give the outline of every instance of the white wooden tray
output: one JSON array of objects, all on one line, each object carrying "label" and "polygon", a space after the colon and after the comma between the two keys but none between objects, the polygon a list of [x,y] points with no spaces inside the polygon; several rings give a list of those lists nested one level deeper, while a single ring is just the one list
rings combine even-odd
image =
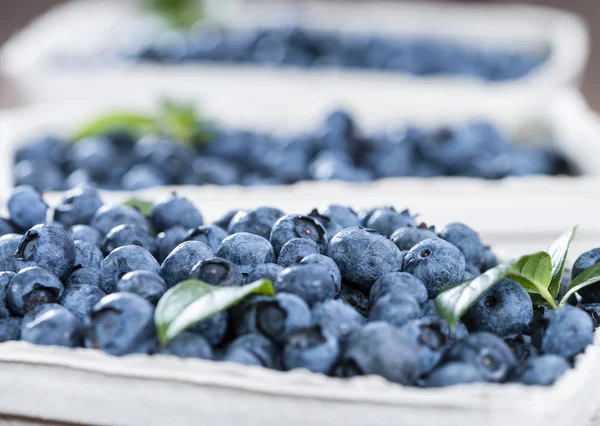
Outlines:
[{"label": "white wooden tray", "polygon": [[[91,350],[36,347],[23,343],[0,344],[0,424],[30,424],[43,423],[98,425],[230,424],[261,425],[366,425],[381,426],[397,424],[459,426],[467,424],[548,426],[587,424],[600,407],[595,389],[600,379],[600,334],[595,342],[577,362],[577,366],[551,388],[530,388],[517,385],[476,385],[434,390],[404,388],[375,377],[363,377],[345,381],[299,371],[286,373],[206,361],[142,356],[115,358]],[[589,175],[585,178],[532,178],[487,182],[469,179],[389,179],[366,185],[309,182],[287,187],[248,188],[232,187],[196,187],[166,188],[143,191],[134,195],[152,200],[175,189],[195,202],[209,221],[229,209],[273,204],[289,212],[302,212],[319,205],[333,202],[346,203],[358,208],[384,204],[421,211],[423,219],[441,226],[450,221],[464,221],[479,231],[486,242],[492,243],[497,252],[511,255],[543,249],[564,230],[577,223],[581,225],[571,258],[586,249],[600,245],[600,226],[596,217],[600,204],[597,196],[600,123],[575,92],[569,92],[547,99],[520,97],[519,102],[491,97],[472,102],[467,99],[457,102],[442,95],[427,99],[407,97],[393,107],[364,105],[358,97],[345,104],[369,127],[397,121],[415,121],[427,126],[477,117],[490,119],[515,136],[552,134]],[[4,199],[11,185],[10,173],[12,153],[24,138],[42,130],[69,131],[81,120],[111,106],[149,107],[155,99],[147,98],[71,104],[54,103],[5,113],[0,116],[0,194]],[[202,110],[226,123],[284,130],[308,125],[330,105],[298,93],[297,102],[282,104],[256,93],[242,100],[234,92],[224,92],[219,96],[205,96]],[[103,196],[108,203],[120,202],[133,194],[104,192]],[[60,194],[47,194],[50,202]]]},{"label": "white wooden tray", "polygon": [[480,5],[471,3],[397,2],[374,1],[362,2],[332,2],[304,1],[301,9],[273,0],[247,1],[222,20],[232,26],[283,25],[291,21],[310,27],[387,34],[412,34],[431,35],[458,40],[478,46],[492,45],[517,49],[546,46],[552,51],[548,62],[522,79],[491,84],[478,79],[442,76],[417,77],[400,73],[384,73],[375,71],[325,70],[268,69],[244,65],[193,64],[166,66],[143,64],[132,66],[115,64],[68,69],[56,67],[52,58],[64,52],[91,54],[103,51],[113,44],[116,36],[140,21],[140,13],[129,0],[79,0],[56,7],[33,22],[5,45],[0,54],[0,72],[17,89],[17,98],[22,101],[46,99],[86,99],[91,96],[118,91],[133,94],[144,92],[162,93],[183,88],[192,93],[207,80],[237,85],[240,80],[269,90],[266,84],[276,80],[288,88],[302,86],[303,90],[316,91],[323,85],[341,97],[357,88],[374,97],[383,93],[392,98],[403,97],[405,88],[415,86],[420,90],[442,90],[460,95],[466,92],[516,94],[529,90],[545,91],[576,84],[582,75],[589,55],[587,28],[576,15],[550,8],[519,5]]}]

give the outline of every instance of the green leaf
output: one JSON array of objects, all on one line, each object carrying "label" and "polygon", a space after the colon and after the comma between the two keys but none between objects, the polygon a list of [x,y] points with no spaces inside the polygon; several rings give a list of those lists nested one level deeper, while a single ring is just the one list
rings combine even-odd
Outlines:
[{"label": "green leaf", "polygon": [[507,277],[519,283],[530,293],[540,295],[552,308],[556,308],[556,304],[553,297],[548,290],[552,277],[552,261],[550,255],[546,252],[541,251],[530,255],[521,256],[513,266],[509,272]]},{"label": "green leaf", "polygon": [[247,285],[235,287],[225,287],[213,286],[197,280],[190,280],[180,283],[165,293],[158,303],[155,314],[155,323],[159,339],[163,345],[185,330],[213,316],[218,313],[239,303],[246,297],[253,294],[275,295],[271,281],[263,279]]},{"label": "green leaf", "polygon": [[552,276],[549,288],[549,291],[553,298],[557,298],[559,291],[565,264],[571,242],[575,235],[577,227],[575,227],[570,230],[562,234],[548,249],[548,253],[551,257],[552,269]]},{"label": "green leaf", "polygon": [[76,142],[87,137],[95,136],[105,134],[111,131],[118,130],[128,131],[137,135],[141,135],[157,131],[157,126],[156,119],[151,116],[134,112],[120,111],[122,112],[114,112],[102,115],[86,123],[73,133],[72,140]]},{"label": "green leaf", "polygon": [[451,286],[442,288],[442,293],[438,295],[435,301],[435,306],[440,316],[446,320],[453,329],[457,322],[462,317],[477,300],[495,284],[507,276],[516,261],[514,260],[497,266],[470,280]]},{"label": "green leaf", "polygon": [[204,143],[212,139],[210,133],[207,133],[209,127],[208,123],[201,120],[194,104],[190,103],[178,102],[171,99],[165,99],[161,102],[158,122],[161,132],[178,141],[192,145],[196,145]]},{"label": "green leaf", "polygon": [[559,306],[564,306],[567,302],[570,297],[576,292],[583,288],[593,284],[600,282],[600,264],[595,264],[585,270],[581,273],[572,281],[567,290],[567,291],[560,302]]},{"label": "green leaf", "polygon": [[203,8],[203,2],[200,0],[144,0],[144,4],[146,8],[160,17],[169,25],[175,28],[188,29],[204,17]]},{"label": "green leaf", "polygon": [[146,217],[150,216],[153,205],[153,203],[148,201],[136,198],[132,198],[123,203],[124,205],[132,207],[138,210],[143,215]]}]

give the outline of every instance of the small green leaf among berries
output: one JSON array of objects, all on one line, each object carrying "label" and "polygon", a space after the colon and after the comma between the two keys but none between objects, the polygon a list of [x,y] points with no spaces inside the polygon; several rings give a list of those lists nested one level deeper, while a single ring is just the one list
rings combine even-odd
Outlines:
[{"label": "small green leaf among berries", "polygon": [[268,280],[262,279],[247,285],[234,287],[222,287],[210,285],[198,280],[190,280],[182,282],[172,288],[162,297],[157,306],[155,314],[155,323],[160,343],[165,344],[183,331],[239,303],[248,296],[252,294],[275,295],[272,283]]}]

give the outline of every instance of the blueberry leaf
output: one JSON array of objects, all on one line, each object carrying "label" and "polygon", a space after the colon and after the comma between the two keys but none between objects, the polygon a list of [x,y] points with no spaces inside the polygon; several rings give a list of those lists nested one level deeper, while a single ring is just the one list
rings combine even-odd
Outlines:
[{"label": "blueberry leaf", "polygon": [[153,205],[153,203],[148,201],[136,198],[132,198],[123,203],[124,205],[132,207],[138,210],[143,216],[148,217],[150,216]]},{"label": "blueberry leaf", "polygon": [[88,137],[106,134],[112,131],[119,130],[127,131],[136,135],[141,135],[157,131],[157,127],[156,118],[151,116],[134,112],[114,112],[102,115],[86,123],[74,132],[72,139],[75,142]]},{"label": "blueberry leaf", "polygon": [[173,27],[183,29],[189,28],[199,21],[203,16],[202,1],[198,0],[143,0],[146,8],[164,20],[168,24]]},{"label": "blueberry leaf", "polygon": [[560,288],[564,267],[567,257],[570,244],[575,235],[577,227],[575,227],[570,230],[562,234],[549,248],[547,252],[551,256],[552,268],[552,276],[549,288],[549,291],[553,298],[557,298]]},{"label": "blueberry leaf", "polygon": [[178,102],[171,99],[165,99],[161,102],[158,121],[159,127],[162,133],[180,142],[192,145],[199,145],[207,142],[211,140],[210,127],[209,123],[200,119],[198,112],[194,104],[182,102]]},{"label": "blueberry leaf", "polygon": [[567,289],[565,294],[559,304],[560,306],[564,306],[567,302],[570,297],[576,292],[583,288],[596,283],[600,282],[600,264],[596,264],[582,271],[571,283]]},{"label": "blueberry leaf", "polygon": [[556,304],[554,299],[548,290],[552,277],[552,261],[550,255],[546,252],[542,251],[529,255],[525,255],[518,259],[509,272],[507,277],[517,282],[526,289],[529,293],[541,296],[552,308],[556,308]]},{"label": "blueberry leaf", "polygon": [[513,260],[497,266],[470,280],[454,285],[442,288],[442,291],[435,300],[435,306],[439,315],[447,321],[453,329],[458,321],[480,297],[499,281],[505,278],[512,269],[517,260]]},{"label": "blueberry leaf", "polygon": [[263,279],[243,286],[231,287],[223,287],[210,285],[198,280],[190,280],[180,283],[171,289],[162,297],[157,306],[155,314],[155,323],[160,343],[165,344],[183,331],[239,303],[245,298],[252,294],[274,295],[272,283],[268,280]]}]

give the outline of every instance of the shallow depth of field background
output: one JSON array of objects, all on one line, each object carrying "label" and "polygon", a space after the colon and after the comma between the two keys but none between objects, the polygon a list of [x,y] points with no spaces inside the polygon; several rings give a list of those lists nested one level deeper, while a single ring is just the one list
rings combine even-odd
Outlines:
[{"label": "shallow depth of field background", "polygon": [[[479,2],[500,3],[505,2],[553,6],[576,12],[586,19],[591,31],[592,54],[583,85],[583,92],[590,104],[596,111],[600,111],[600,0],[467,0],[473,2]],[[12,32],[26,24],[30,19],[63,0],[0,0],[0,45],[9,37]],[[3,89],[8,90],[0,84],[0,106],[6,106],[8,99],[3,94]],[[355,1],[353,0],[322,0],[326,1]],[[418,0],[404,0],[408,1],[420,1]]]}]

